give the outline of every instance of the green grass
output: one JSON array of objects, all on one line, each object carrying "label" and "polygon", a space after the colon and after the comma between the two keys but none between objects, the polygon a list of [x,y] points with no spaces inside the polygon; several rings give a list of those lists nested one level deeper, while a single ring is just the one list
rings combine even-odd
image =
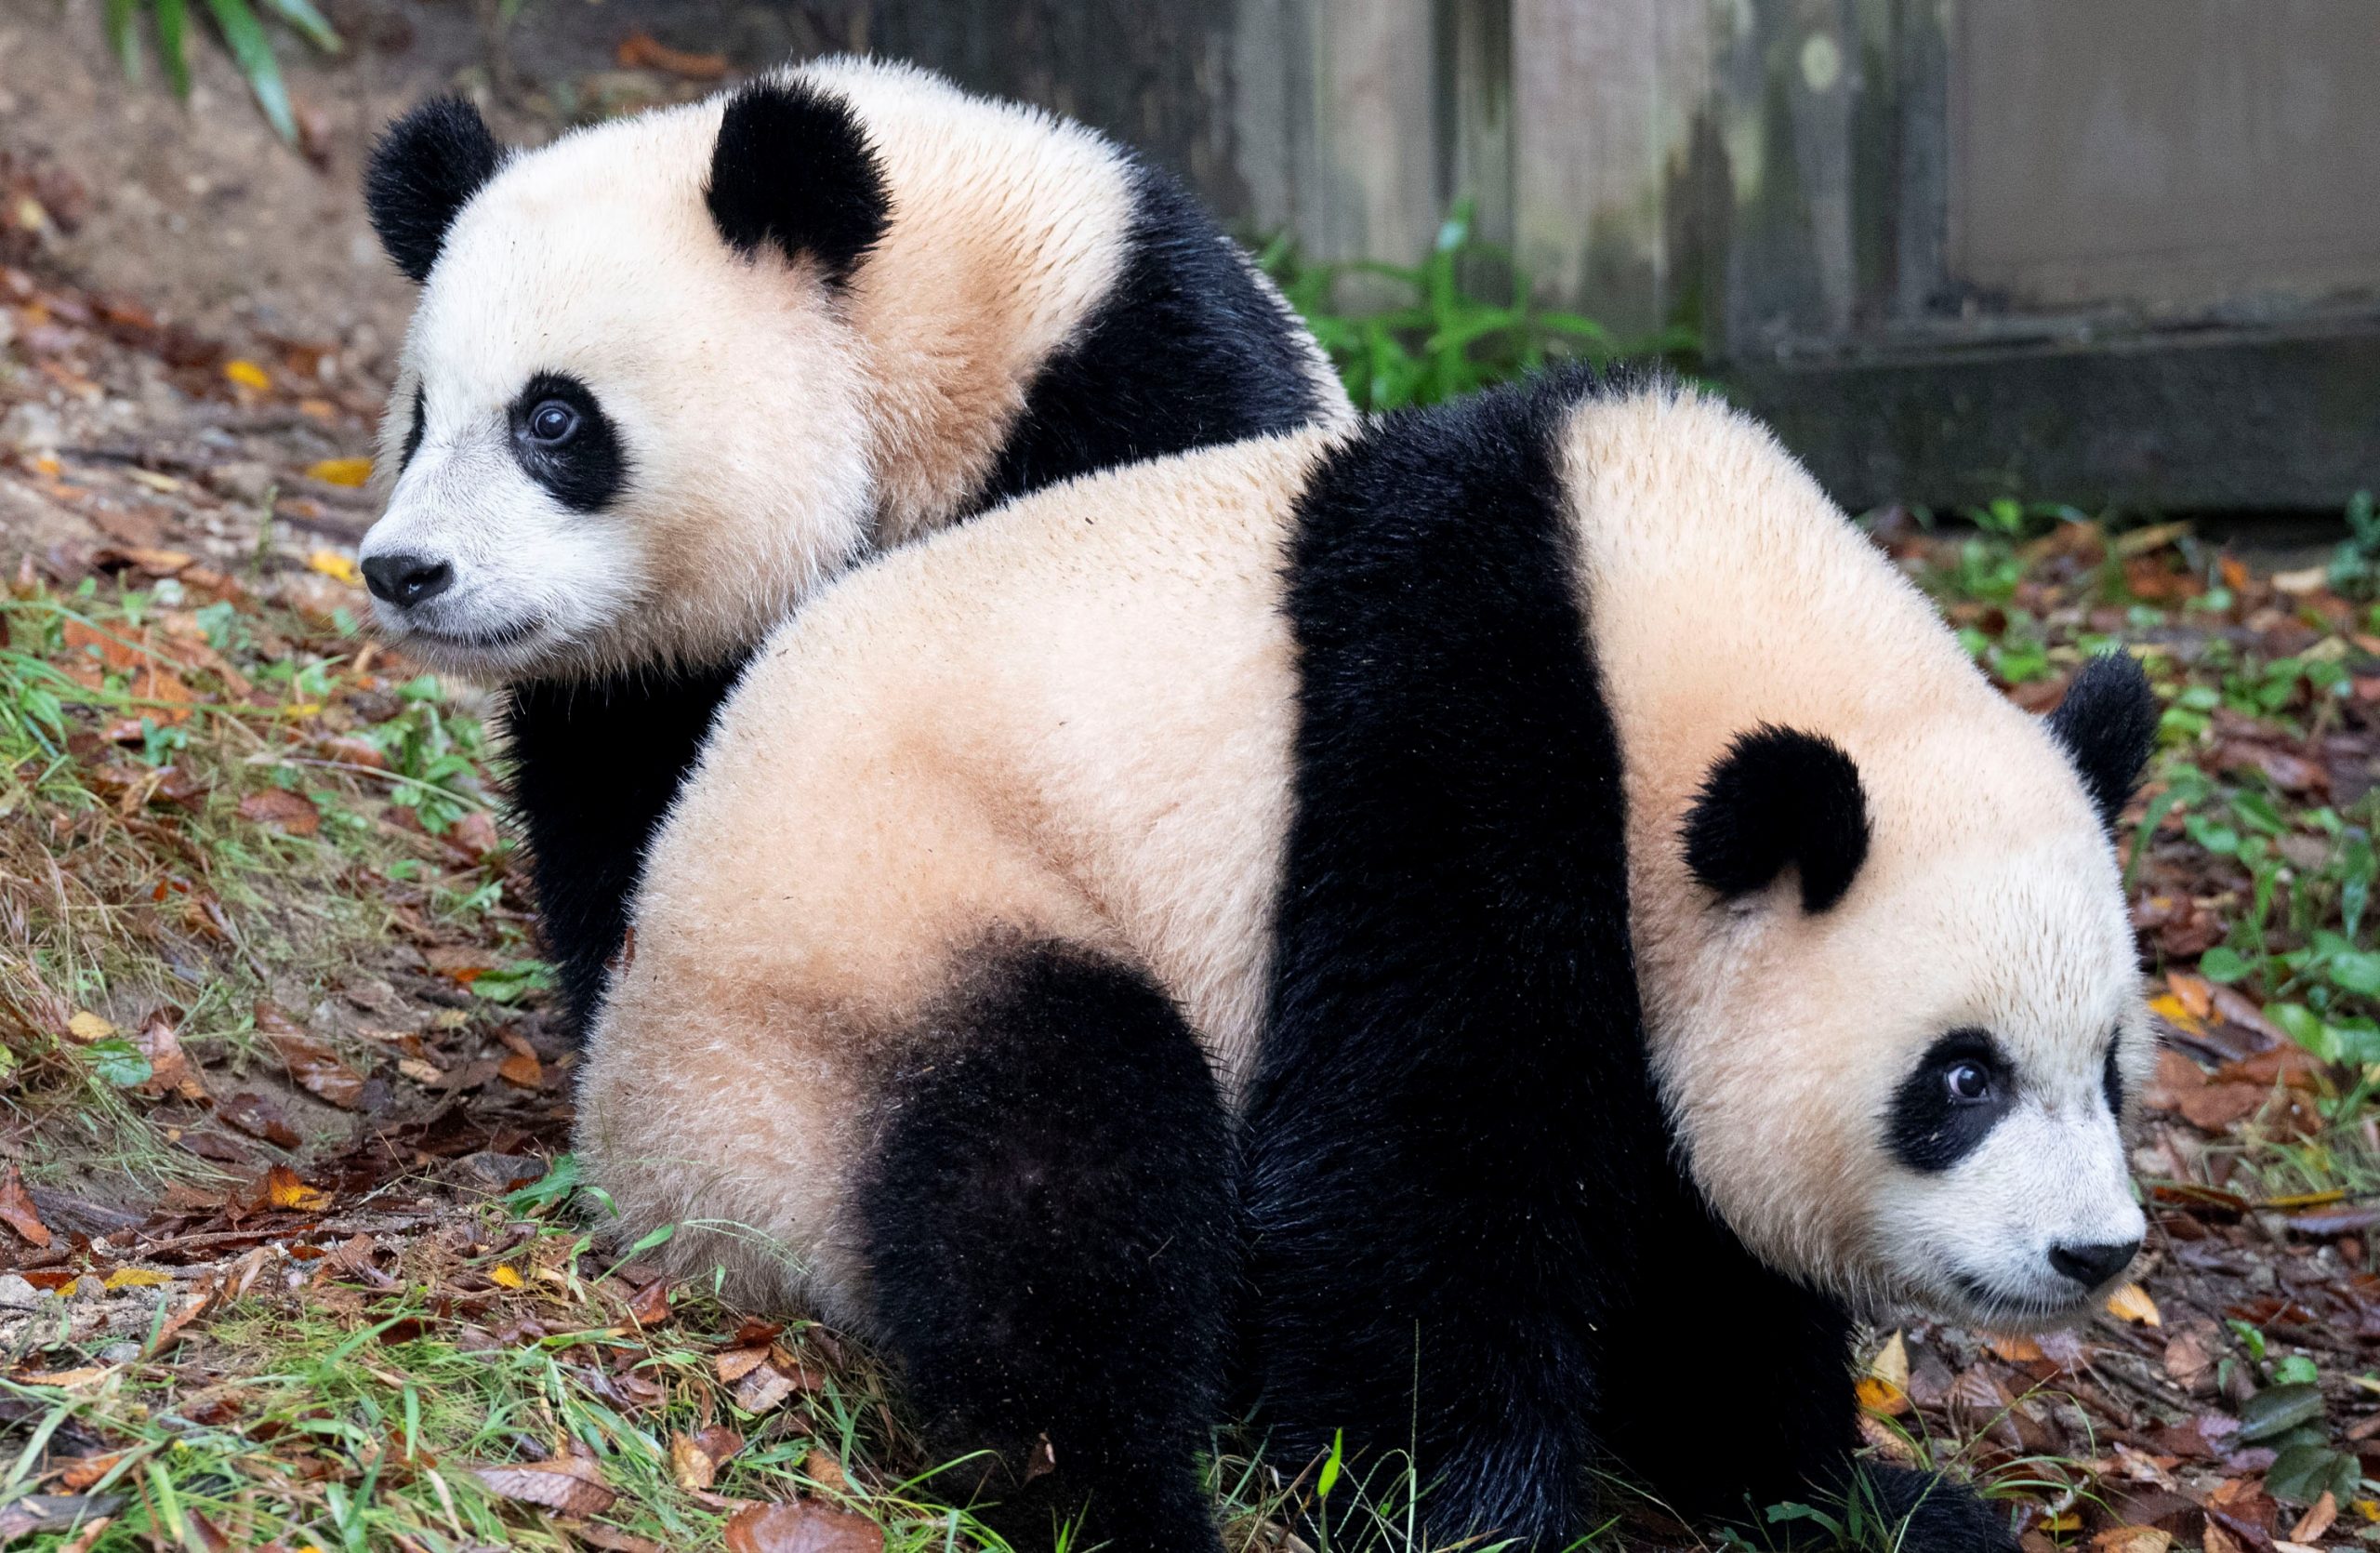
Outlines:
[{"label": "green grass", "polygon": [[[347,976],[388,961],[400,909],[429,928],[522,941],[495,918],[502,855],[466,864],[434,838],[488,804],[479,787],[483,734],[430,679],[386,686],[364,673],[337,622],[313,623],[281,606],[203,604],[172,583],[122,588],[91,580],[64,597],[33,586],[0,603],[0,1121],[24,1148],[30,1175],[105,1168],[148,1182],[212,1175],[214,1167],[160,1144],[154,1105],[134,1095],[152,1076],[136,1034],[161,1009],[185,1046],[245,1059],[261,1055],[254,1010],[270,998],[302,1009]],[[296,828],[253,817],[251,802],[287,794],[302,823]],[[358,719],[347,705],[357,695],[379,700],[380,721]]]}]

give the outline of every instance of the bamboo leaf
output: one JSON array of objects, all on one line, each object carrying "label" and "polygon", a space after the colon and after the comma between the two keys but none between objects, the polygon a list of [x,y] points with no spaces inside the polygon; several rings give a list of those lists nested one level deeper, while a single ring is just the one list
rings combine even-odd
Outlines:
[{"label": "bamboo leaf", "polygon": [[186,0],[153,0],[160,54],[170,88],[178,98],[187,99],[191,89],[188,52]]},{"label": "bamboo leaf", "polygon": [[295,142],[297,133],[289,99],[269,40],[247,0],[206,0],[218,28],[269,122],[284,141]]},{"label": "bamboo leaf", "polygon": [[328,21],[310,0],[266,0],[269,10],[298,30],[319,48],[326,52],[339,52],[343,46],[342,40]]}]

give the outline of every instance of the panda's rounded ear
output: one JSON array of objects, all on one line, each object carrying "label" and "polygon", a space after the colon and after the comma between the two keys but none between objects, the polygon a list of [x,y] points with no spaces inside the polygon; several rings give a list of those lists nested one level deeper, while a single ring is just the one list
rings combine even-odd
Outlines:
[{"label": "panda's rounded ear", "polygon": [[2146,673],[2132,655],[2118,649],[2089,659],[2075,675],[2061,704],[2046,717],[2046,726],[2067,753],[2105,825],[2112,832],[2139,781],[2155,741],[2161,713]]},{"label": "panda's rounded ear", "polygon": [[1813,913],[1830,910],[1846,893],[1865,860],[1871,840],[1865,792],[1857,765],[1841,747],[1826,737],[1793,729],[1765,725],[1738,737],[1710,772],[1687,816],[1683,835],[1686,864],[1697,880],[1729,899],[1765,887],[1790,865],[1797,869],[1803,909]]},{"label": "panda's rounded ear", "polygon": [[417,283],[426,280],[455,217],[497,169],[501,151],[475,106],[456,96],[426,100],[392,123],[379,137],[369,154],[364,176],[364,195],[369,218],[390,257],[403,273]]},{"label": "panda's rounded ear", "polygon": [[705,191],[707,206],[724,242],[747,257],[772,244],[789,259],[813,259],[830,285],[841,285],[889,226],[889,195],[879,157],[850,105],[800,81],[762,80],[739,88],[726,102]]}]

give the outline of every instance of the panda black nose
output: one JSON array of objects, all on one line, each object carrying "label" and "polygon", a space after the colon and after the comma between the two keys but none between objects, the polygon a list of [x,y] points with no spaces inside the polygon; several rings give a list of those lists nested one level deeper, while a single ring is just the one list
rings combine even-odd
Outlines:
[{"label": "panda black nose", "polygon": [[422,603],[448,590],[455,575],[451,564],[409,552],[397,552],[364,559],[361,567],[370,592],[379,600],[405,608]]},{"label": "panda black nose", "polygon": [[2060,1244],[2050,1249],[2049,1260],[2057,1272],[2088,1287],[2096,1287],[2111,1280],[2127,1268],[2140,1249],[2140,1240],[2122,1242]]}]

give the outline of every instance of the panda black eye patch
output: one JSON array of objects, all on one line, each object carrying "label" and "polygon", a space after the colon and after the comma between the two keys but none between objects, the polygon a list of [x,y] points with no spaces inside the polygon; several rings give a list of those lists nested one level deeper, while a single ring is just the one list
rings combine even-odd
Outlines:
[{"label": "panda black eye patch", "polygon": [[541,372],[532,377],[509,406],[508,418],[514,457],[525,472],[571,510],[591,512],[602,510],[617,498],[628,475],[628,461],[615,428],[584,382],[568,374]]},{"label": "panda black eye patch", "polygon": [[1885,1124],[1886,1141],[1894,1156],[1907,1168],[1924,1174],[1937,1174],[1950,1168],[1979,1146],[2015,1101],[2015,1074],[2003,1050],[1987,1031],[1963,1029],[1938,1038],[1897,1087]]}]

